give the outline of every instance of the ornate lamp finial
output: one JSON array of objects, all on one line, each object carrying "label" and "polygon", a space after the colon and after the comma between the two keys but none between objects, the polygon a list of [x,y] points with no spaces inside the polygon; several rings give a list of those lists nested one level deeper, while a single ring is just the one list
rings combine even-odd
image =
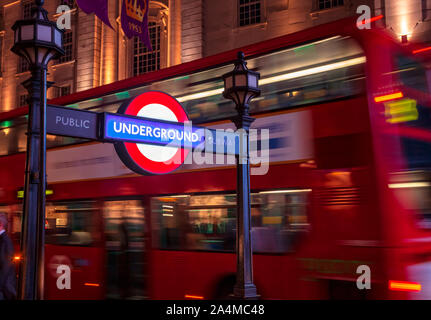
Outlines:
[{"label": "ornate lamp finial", "polygon": [[236,60],[235,65],[236,69],[246,70],[247,69],[246,64],[247,66],[247,62],[245,60],[245,56],[244,52],[240,51],[237,54],[237,62]]}]

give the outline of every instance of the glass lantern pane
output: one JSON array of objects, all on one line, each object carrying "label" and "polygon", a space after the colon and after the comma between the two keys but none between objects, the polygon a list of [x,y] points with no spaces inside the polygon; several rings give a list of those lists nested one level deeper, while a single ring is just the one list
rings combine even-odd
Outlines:
[{"label": "glass lantern pane", "polygon": [[239,74],[235,75],[235,86],[247,86],[247,75],[245,74]]},{"label": "glass lantern pane", "polygon": [[49,26],[41,25],[37,25],[37,39],[40,41],[51,42],[52,40],[51,27]]},{"label": "glass lantern pane", "polygon": [[225,90],[228,90],[232,88],[233,84],[233,80],[232,76],[228,76],[230,77],[225,78],[225,84],[224,86]]},{"label": "glass lantern pane", "polygon": [[249,87],[254,88],[256,88],[257,90],[258,84],[258,78],[253,74],[249,74],[248,77],[248,83]]},{"label": "glass lantern pane", "polygon": [[21,29],[21,40],[33,40],[34,38],[34,26],[32,25],[23,25]]},{"label": "glass lantern pane", "polygon": [[54,41],[56,45],[57,46],[61,48],[62,46],[62,39],[61,32],[59,30],[55,29],[54,32],[54,37],[55,37]]}]

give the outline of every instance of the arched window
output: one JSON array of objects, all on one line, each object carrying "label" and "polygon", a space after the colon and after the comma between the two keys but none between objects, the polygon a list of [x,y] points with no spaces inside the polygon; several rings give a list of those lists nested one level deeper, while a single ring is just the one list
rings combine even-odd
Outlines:
[{"label": "arched window", "polygon": [[318,0],[318,9],[321,10],[328,9],[339,6],[343,6],[344,5],[344,1],[342,0]]},{"label": "arched window", "polygon": [[60,5],[66,5],[70,7],[70,9],[76,8],[75,7],[76,5],[75,0],[60,0],[59,6]]},{"label": "arched window", "polygon": [[73,51],[74,43],[73,39],[74,37],[73,29],[72,29],[65,31],[65,32],[63,36],[63,48],[65,52],[65,54],[58,59],[58,63],[62,63],[70,61],[74,59]]},{"label": "arched window", "polygon": [[150,5],[148,19],[149,34],[152,47],[152,52],[136,37],[135,37],[129,41],[129,50],[131,57],[130,75],[134,76],[158,70],[167,66],[167,54],[168,56],[167,47],[168,36],[167,33],[167,18],[168,10],[166,5],[157,1],[150,1]]},{"label": "arched window", "polygon": [[160,53],[161,45],[160,47],[161,33],[161,26],[154,22],[149,22],[148,28],[152,47],[152,51],[149,51],[143,43],[139,39],[135,37],[133,40],[133,76],[153,71],[159,70],[161,64],[160,57],[161,51]]},{"label": "arched window", "polygon": [[261,12],[262,8],[261,4],[261,0],[239,0],[239,9],[238,11],[239,15],[238,19],[239,23],[239,26],[243,26],[250,25],[262,22]]},{"label": "arched window", "polygon": [[22,19],[29,19],[31,18],[33,3],[34,5],[33,1],[29,0],[28,0],[21,2],[21,13]]}]

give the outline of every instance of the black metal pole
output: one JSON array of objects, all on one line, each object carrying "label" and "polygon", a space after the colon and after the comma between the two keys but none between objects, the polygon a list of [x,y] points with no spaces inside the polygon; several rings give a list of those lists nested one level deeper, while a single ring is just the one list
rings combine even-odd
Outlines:
[{"label": "black metal pole", "polygon": [[38,291],[39,269],[38,271],[39,264],[40,246],[39,239],[40,235],[39,228],[40,212],[41,208],[38,204],[41,182],[42,180],[40,174],[42,172],[40,160],[41,139],[41,120],[40,116],[41,96],[43,85],[41,81],[44,73],[42,67],[35,65],[31,71],[32,77],[22,84],[29,92],[29,107],[28,130],[25,181],[23,209],[21,244],[21,250],[23,254],[23,261],[20,270],[18,296],[22,300],[36,300],[39,296]]},{"label": "black metal pole", "polygon": [[[14,39],[14,44],[11,50],[21,57],[27,60],[31,67],[31,78],[22,84],[29,91],[29,110],[26,164],[22,226],[21,243],[21,249],[23,256],[23,261],[20,267],[20,272],[18,292],[18,297],[23,300],[30,300],[43,299],[44,281],[45,208],[46,186],[46,90],[52,83],[47,83],[47,65],[51,59],[55,59],[64,54],[63,43],[63,31],[58,28],[55,22],[51,22],[48,17],[48,12],[43,8],[44,0],[35,0],[36,7],[32,7],[32,19],[16,21],[12,28],[15,32]],[[22,30],[31,30],[35,31],[30,33]]]},{"label": "black metal pole", "polygon": [[239,115],[233,122],[234,122],[240,134],[240,153],[236,156],[237,172],[237,226],[236,230],[237,272],[236,283],[234,287],[233,297],[237,299],[258,299],[257,289],[253,282],[252,244],[251,233],[251,215],[250,192],[250,177],[249,154],[249,131],[251,123],[256,120],[248,115],[248,106],[244,106],[243,108],[237,107]]},{"label": "black metal pole", "polygon": [[43,299],[44,285],[44,255],[45,233],[45,227],[46,213],[45,208],[47,176],[46,173],[46,102],[47,80],[47,71],[46,66],[42,66],[40,91],[40,136],[39,161],[40,164],[39,171],[40,181],[38,195],[38,222],[37,229],[38,241],[37,239],[38,247],[38,271],[37,294],[37,298],[41,300]]}]

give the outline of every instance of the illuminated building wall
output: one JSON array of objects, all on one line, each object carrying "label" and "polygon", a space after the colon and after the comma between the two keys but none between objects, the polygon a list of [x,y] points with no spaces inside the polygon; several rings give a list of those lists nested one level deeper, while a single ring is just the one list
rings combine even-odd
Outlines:
[{"label": "illuminated building wall", "polygon": [[260,11],[248,9],[245,5],[241,5],[241,1],[220,0],[216,1],[206,1],[204,19],[205,45],[205,55],[210,55],[222,51],[295,32],[321,24],[355,15],[357,7],[362,4],[366,4],[373,8],[373,1],[361,0],[338,0],[334,1],[318,0],[306,1],[302,0],[266,1],[252,1],[248,2],[259,4]]},{"label": "illuminated building wall", "polygon": [[385,27],[396,37],[401,41],[416,42],[431,42],[431,23],[431,0],[375,0],[376,15],[381,14],[385,16],[384,21]]},{"label": "illuminated building wall", "polygon": [[[49,69],[49,80],[54,81],[56,85],[48,91],[48,97],[52,98],[110,83],[143,73],[181,63],[301,30],[356,14],[357,6],[364,4],[369,5],[374,15],[382,13],[386,16],[383,22],[390,31],[401,40],[401,34],[407,34],[409,41],[418,40],[427,41],[431,40],[428,26],[431,13],[431,0],[249,0],[168,0],[150,1],[149,19],[158,49],[157,54],[147,52],[140,44],[126,38],[120,27],[121,0],[109,0],[109,17],[114,30],[104,25],[93,15],[87,15],[75,7],[71,10],[72,28],[66,32],[68,51],[68,55],[60,61],[53,62]],[[27,91],[19,84],[30,76],[16,55],[9,51],[13,43],[13,33],[11,29],[14,22],[23,16],[28,0],[0,0],[0,39],[1,45],[0,112],[10,110],[25,104]],[[45,0],[45,7],[48,11],[52,20],[57,20],[56,7],[66,0]]]}]

